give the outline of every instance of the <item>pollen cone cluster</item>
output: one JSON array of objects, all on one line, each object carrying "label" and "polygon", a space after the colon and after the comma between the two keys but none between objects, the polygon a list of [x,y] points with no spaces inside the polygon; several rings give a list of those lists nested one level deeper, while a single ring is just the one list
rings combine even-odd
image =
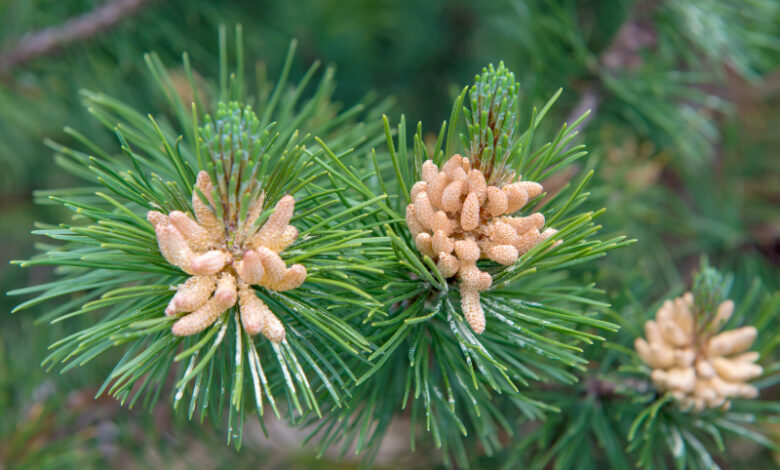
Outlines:
[{"label": "pollen cone cluster", "polygon": [[459,279],[462,311],[471,328],[478,334],[485,330],[485,315],[480,303],[480,292],[488,289],[493,281],[491,275],[475,266],[478,259],[486,258],[503,265],[511,265],[523,254],[557,232],[550,227],[541,232],[545,222],[544,216],[539,212],[526,217],[509,216],[523,207],[528,201],[541,193],[543,189],[539,183],[522,181],[501,185],[489,185],[482,171],[472,167],[469,159],[456,154],[449,159],[440,170],[430,159],[422,165],[422,180],[415,183],[411,191],[411,203],[406,208],[406,221],[419,251],[432,258],[445,278],[455,277]]},{"label": "pollen cone cluster", "polygon": [[635,339],[635,349],[645,363],[653,369],[651,378],[658,389],[672,393],[682,409],[702,410],[706,408],[730,407],[730,397],[755,398],[758,394],[757,389],[746,382],[762,374],[762,367],[754,363],[759,357],[758,352],[746,352],[756,338],[757,332],[756,327],[748,326],[716,334],[731,316],[734,308],[733,302],[728,300],[720,304],[715,315],[707,325],[697,325],[693,294],[687,293],[681,297],[666,301],[658,311],[655,320],[649,320],[645,325],[646,340],[642,338]]},{"label": "pollen cone cluster", "polygon": [[251,285],[258,285],[274,291],[284,291],[296,288],[304,282],[307,274],[305,267],[299,264],[287,267],[279,254],[297,239],[298,231],[289,223],[293,214],[295,201],[289,194],[281,198],[262,228],[254,227],[263,209],[263,194],[250,204],[244,220],[221,220],[215,215],[212,182],[207,172],[201,171],[198,176],[192,199],[194,218],[180,211],[174,211],[167,215],[156,211],[148,211],[147,218],[155,228],[159,249],[166,260],[191,276],[187,281],[179,285],[165,312],[169,316],[185,313],[172,327],[173,335],[188,336],[202,331],[214,323],[223,312],[238,303],[241,322],[245,331],[251,335],[261,333],[272,342],[284,341],[285,330],[280,321],[257,296]]}]

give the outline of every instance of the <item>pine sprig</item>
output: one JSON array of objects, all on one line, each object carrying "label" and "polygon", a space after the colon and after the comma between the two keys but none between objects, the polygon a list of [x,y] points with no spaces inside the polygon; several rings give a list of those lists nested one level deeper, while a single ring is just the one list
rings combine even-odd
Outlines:
[{"label": "pine sprig", "polygon": [[[458,286],[442,276],[434,261],[418,252],[401,212],[409,202],[408,193],[425,159],[440,162],[456,150],[453,143],[458,129],[443,123],[434,147],[423,145],[422,126],[418,125],[410,150],[403,117],[397,130],[398,144],[394,142],[388,119],[384,119],[390,162],[377,158],[345,160],[326,150],[322,164],[351,190],[352,204],[380,193],[388,196],[376,219],[375,233],[390,242],[382,256],[389,261],[382,273],[368,278],[366,287],[386,308],[372,319],[373,332],[369,337],[378,347],[368,358],[372,363],[358,379],[358,385],[345,409],[332,409],[315,429],[323,448],[341,441],[344,451],[353,444],[371,460],[395,412],[410,410],[413,429],[420,424],[431,436],[447,460],[454,458],[459,466],[468,466],[470,447],[478,441],[488,456],[503,447],[496,436],[513,429],[501,410],[507,405],[532,419],[557,410],[543,399],[532,398],[526,391],[542,382],[573,384],[578,379],[571,371],[585,368],[581,345],[603,340],[593,329],[616,331],[616,324],[594,318],[594,312],[607,306],[594,298],[601,294],[596,288],[567,281],[566,268],[604,255],[607,251],[631,243],[622,237],[605,241],[590,239],[598,229],[593,220],[600,213],[576,212],[589,195],[584,191],[591,174],[542,201],[546,193],[529,202],[527,211],[541,210],[561,231],[520,257],[514,265],[506,267],[480,262],[480,268],[494,276],[493,288],[483,293],[487,328],[481,335],[475,335],[459,307]],[[532,135],[559,93],[539,113],[535,110],[525,131],[518,130],[519,119],[512,75],[503,67],[486,69],[473,88],[473,111],[461,107],[468,88],[456,98],[451,120],[457,122],[464,113],[470,137],[462,136],[466,152],[478,152],[473,165],[493,169],[505,178],[550,176],[586,154],[582,146],[572,144],[576,125],[566,126],[549,142],[537,146]],[[414,450],[418,435],[409,437]],[[485,116],[501,116],[498,122]]]},{"label": "pine sprig", "polygon": [[[203,108],[217,109],[213,120],[193,103],[192,110],[182,104],[164,66],[153,56],[146,56],[151,72],[170,102],[172,115],[144,116],[130,106],[103,95],[84,92],[85,103],[93,116],[116,133],[120,151],[104,150],[76,131],[69,131],[85,148],[78,150],[51,143],[64,170],[69,171],[91,183],[91,187],[37,193],[37,197],[71,209],[74,221],[54,227],[44,226],[34,232],[60,242],[31,260],[19,262],[21,266],[48,265],[57,267],[62,277],[52,283],[12,291],[16,295],[37,295],[17,307],[16,311],[60,298],[63,303],[45,314],[40,321],[59,322],[82,316],[95,322],[56,342],[43,364],[49,368],[82,366],[115,346],[125,350],[123,355],[98,391],[117,397],[122,403],[152,406],[162,397],[168,376],[175,375],[173,407],[192,418],[196,413],[227,425],[229,440],[239,445],[247,411],[255,407],[261,416],[267,406],[291,419],[309,412],[320,413],[322,399],[340,403],[344,392],[357,377],[345,361],[351,357],[358,365],[375,346],[356,329],[363,315],[382,305],[349,277],[380,270],[362,253],[376,242],[366,236],[370,231],[345,227],[372,213],[367,207],[383,198],[358,207],[344,204],[343,188],[329,187],[326,172],[313,163],[321,151],[311,135],[315,131],[335,148],[357,148],[371,141],[379,125],[353,123],[367,107],[363,103],[340,114],[329,100],[333,91],[332,73],[327,71],[309,99],[302,98],[316,66],[293,88],[285,83],[292,59],[293,43],[281,79],[268,99],[260,98],[262,117],[236,103],[200,103]],[[161,256],[152,225],[144,219],[147,210],[192,212],[189,198],[198,169],[207,169],[227,198],[224,205],[212,209],[224,212],[263,192],[267,208],[286,193],[297,197],[295,222],[303,237],[283,254],[290,262],[305,261],[310,275],[300,289],[282,292],[261,289],[256,294],[282,319],[287,328],[286,340],[276,345],[250,336],[238,325],[237,313],[231,308],[202,334],[181,339],[170,334],[172,319],[161,314],[171,295],[170,286],[184,281],[183,273]],[[239,52],[236,70],[220,87],[219,96],[251,103],[243,82],[243,58]],[[230,213],[231,220],[242,221],[246,213]],[[193,76],[185,55],[186,75]]]},{"label": "pine sprig", "polygon": [[[678,468],[714,468],[717,454],[725,452],[724,441],[726,436],[735,435],[774,450],[780,449],[756,424],[775,421],[780,411],[772,402],[740,398],[732,399],[729,407],[706,409],[702,411],[680,409],[671,395],[658,392],[651,387],[643,400],[635,400],[642,404],[632,412],[633,420],[627,434],[628,451],[636,453],[638,464],[650,468],[664,468],[670,458]],[[756,280],[738,304],[738,308],[727,322],[725,328],[758,324],[762,327],[757,339],[756,349],[763,361],[769,365],[753,385],[760,389],[777,382],[778,367],[767,346],[776,342],[773,334],[763,334],[777,327],[775,319],[778,313],[777,295],[767,293]],[[713,321],[713,309],[719,301],[728,297],[734,282],[733,275],[725,276],[713,268],[703,258],[700,271],[693,275],[693,294],[702,297],[696,304],[697,319]],[[648,367],[625,367],[626,371],[636,370],[640,375],[649,374]],[[642,362],[632,354],[633,361]]]},{"label": "pine sprig", "polygon": [[[778,448],[766,435],[765,424],[775,422],[780,411],[774,402],[760,398],[755,400],[734,399],[729,410],[714,408],[701,411],[681,410],[671,395],[657,391],[649,379],[650,370],[641,360],[630,343],[642,330],[643,321],[657,310],[649,307],[647,314],[628,311],[613,315],[622,325],[621,332],[602,347],[589,347],[586,352],[594,366],[581,375],[579,383],[571,387],[555,387],[530,393],[532,397],[543,398],[561,411],[533,424],[529,433],[515,443],[501,456],[503,468],[529,467],[538,468],[553,465],[557,468],[566,468],[576,463],[577,467],[588,469],[629,467],[633,462],[637,467],[654,469],[671,468],[718,468],[719,456],[726,451],[729,438],[738,437],[772,449]],[[737,306],[725,329],[744,325],[754,325],[761,329],[754,348],[761,354],[766,373],[751,384],[762,390],[778,382],[776,358],[771,351],[777,341],[775,335],[763,333],[777,328],[778,296],[767,291],[758,281],[735,290],[734,276],[722,274],[706,264],[694,279],[694,285],[705,285],[734,300]],[[603,452],[586,452],[593,446],[599,446]]]}]

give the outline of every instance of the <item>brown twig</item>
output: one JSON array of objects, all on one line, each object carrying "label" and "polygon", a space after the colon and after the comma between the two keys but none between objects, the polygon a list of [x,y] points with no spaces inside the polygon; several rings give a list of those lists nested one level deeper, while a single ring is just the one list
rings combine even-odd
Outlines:
[{"label": "brown twig", "polygon": [[45,28],[41,30],[25,34],[15,46],[0,54],[0,74],[6,73],[11,69],[35,58],[51,53],[72,42],[88,39],[101,32],[109,29],[139,10],[152,0],[112,0],[92,10],[69,19],[59,25]]}]

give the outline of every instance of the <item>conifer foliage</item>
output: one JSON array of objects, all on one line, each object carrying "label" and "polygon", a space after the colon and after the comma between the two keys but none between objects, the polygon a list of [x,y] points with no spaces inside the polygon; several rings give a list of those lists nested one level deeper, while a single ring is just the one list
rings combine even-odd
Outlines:
[{"label": "conifer foliage", "polygon": [[[331,71],[324,73],[311,98],[299,103],[316,67],[298,84],[288,88],[285,72],[271,94],[252,99],[263,113],[261,118],[239,102],[246,102],[240,27],[237,31],[236,73],[225,71],[215,93],[217,104],[182,103],[165,68],[149,55],[150,70],[170,99],[170,116],[146,117],[126,105],[103,95],[86,93],[84,98],[92,113],[116,133],[120,151],[102,150],[74,131],[86,150],[75,150],[51,143],[63,168],[86,180],[92,186],[37,194],[74,211],[73,221],[57,226],[42,226],[35,233],[63,242],[21,265],[56,265],[63,277],[54,283],[20,289],[15,294],[39,293],[17,310],[75,292],[83,293],[49,310],[43,320],[57,322],[88,315],[93,321],[55,344],[43,364],[50,368],[64,364],[66,369],[83,364],[112,347],[122,347],[125,353],[99,390],[131,405],[140,399],[151,406],[160,398],[167,378],[175,375],[174,406],[191,417],[196,411],[220,421],[227,411],[227,427],[241,429],[247,410],[254,406],[262,416],[267,403],[276,414],[318,412],[320,400],[339,400],[354,374],[344,365],[345,358],[370,352],[371,345],[339,308],[362,312],[378,308],[378,303],[348,278],[373,269],[357,248],[367,229],[347,229],[344,224],[364,217],[363,206],[344,206],[337,187],[320,185],[328,176],[313,161],[322,150],[312,138],[312,132],[329,139],[334,148],[360,147],[381,127],[354,123],[365,104],[338,114],[328,99],[333,90]],[[214,119],[199,110],[216,109]],[[294,215],[295,210],[308,215],[304,220]],[[187,76],[194,76],[185,57]],[[293,42],[286,64],[292,63]],[[253,336],[261,332],[270,342]]]},{"label": "conifer foliage", "polygon": [[625,467],[629,461],[657,469],[672,461],[679,467],[707,468],[724,448],[722,432],[730,432],[769,447],[776,446],[750,422],[779,412],[777,404],[760,400],[761,389],[776,383],[778,367],[767,354],[777,343],[761,334],[762,326],[774,324],[780,301],[757,286],[750,299],[727,299],[731,279],[703,263],[690,292],[657,300],[661,306],[629,316],[611,309],[596,282],[597,259],[632,244],[631,234],[603,237],[597,223],[605,210],[591,202],[590,186],[597,180],[577,130],[587,114],[569,123],[549,123],[560,89],[540,108],[522,99],[517,77],[502,63],[487,66],[454,99],[449,119],[426,135],[420,122],[409,132],[404,115],[396,127],[382,113],[388,107],[369,98],[347,110],[333,102],[333,71],[318,74],[316,64],[295,85],[288,82],[295,44],[291,45],[282,73],[274,85],[246,72],[241,27],[231,49],[224,28],[220,35],[220,74],[214,81],[197,79],[185,53],[181,81],[153,54],[146,57],[151,76],[168,100],[166,110],[142,110],[100,93],[83,92],[88,111],[117,137],[115,148],[104,148],[76,130],[67,131],[81,145],[72,148],[49,141],[61,169],[83,180],[83,186],[35,193],[39,202],[67,207],[72,217],[56,225],[40,224],[33,234],[48,237],[39,255],[17,264],[55,266],[58,280],[17,289],[11,294],[29,296],[15,311],[46,305],[40,325],[71,322],[75,331],[55,342],[43,365],[69,371],[117,348],[120,357],[99,390],[129,405],[163,406],[161,398],[183,416],[209,418],[239,448],[246,419],[263,419],[267,411],[307,432],[321,449],[355,450],[370,467],[394,419],[409,420],[409,452],[432,445],[443,464],[459,467],[487,465],[569,468]]}]

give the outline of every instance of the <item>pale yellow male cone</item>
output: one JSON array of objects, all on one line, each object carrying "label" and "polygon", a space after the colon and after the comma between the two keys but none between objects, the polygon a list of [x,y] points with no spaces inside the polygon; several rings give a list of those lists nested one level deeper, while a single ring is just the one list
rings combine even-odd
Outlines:
[{"label": "pale yellow male cone", "polygon": [[486,324],[478,293],[489,288],[492,280],[490,274],[480,271],[476,264],[483,257],[505,266],[514,264],[520,256],[556,233],[551,227],[542,231],[545,221],[543,214],[535,213],[527,217],[513,217],[509,215],[519,210],[531,199],[542,193],[543,187],[536,182],[520,181],[501,186],[488,183],[482,171],[472,168],[469,159],[455,154],[439,169],[433,161],[427,159],[422,166],[422,179],[412,186],[410,197],[411,202],[406,209],[406,221],[418,251],[434,261],[444,278],[456,277],[460,280],[461,306],[464,316],[475,333],[483,333]]},{"label": "pale yellow male cone", "polygon": [[658,311],[655,320],[649,320],[645,325],[645,338],[635,339],[635,348],[640,357],[652,370],[651,379],[659,390],[671,393],[683,409],[703,410],[704,408],[729,407],[731,398],[756,398],[759,390],[746,382],[761,375],[764,369],[754,363],[760,358],[757,352],[746,352],[757,336],[757,331],[752,325],[716,334],[733,312],[734,303],[728,300],[720,304],[709,325],[696,325],[693,294],[687,293],[682,296],[664,303]]},{"label": "pale yellow male cone", "polygon": [[307,272],[303,265],[296,264],[288,268],[279,254],[297,239],[298,230],[289,223],[294,213],[295,201],[289,194],[281,198],[264,225],[257,230],[255,223],[262,212],[263,194],[250,205],[247,218],[235,234],[228,231],[231,226],[215,216],[212,181],[206,172],[199,172],[192,198],[194,218],[180,211],[173,211],[167,215],[157,211],[148,211],[147,218],[154,228],[160,252],[167,261],[193,277],[176,287],[176,292],[165,310],[165,314],[171,316],[185,313],[172,327],[173,335],[188,336],[205,330],[238,301],[241,321],[245,331],[251,335],[261,333],[272,342],[282,342],[285,336],[285,327],[256,294],[250,285],[258,285],[274,291],[284,291],[297,288],[306,280]]}]

